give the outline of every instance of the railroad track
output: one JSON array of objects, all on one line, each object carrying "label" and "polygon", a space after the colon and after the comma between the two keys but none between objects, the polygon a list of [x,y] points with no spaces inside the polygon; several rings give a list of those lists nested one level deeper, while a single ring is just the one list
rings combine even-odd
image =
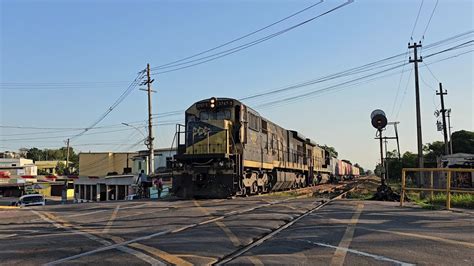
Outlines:
[{"label": "railroad track", "polygon": [[353,183],[354,185],[338,195],[332,197],[328,200],[317,206],[307,211],[296,218],[288,222],[277,228],[273,231],[255,240],[243,247],[226,256],[219,260],[212,265],[224,265],[236,259],[245,253],[254,248],[262,244],[268,240],[272,238],[278,234],[282,231],[288,228],[305,217],[322,208],[332,202],[343,197],[348,193],[356,189],[359,182],[355,181]]},{"label": "railroad track", "polygon": [[[225,219],[235,216],[250,213],[253,211],[267,207],[282,205],[298,198],[297,196],[275,201],[239,210],[232,210],[220,215],[209,213],[204,217],[209,218],[199,222],[189,224],[176,228],[158,232],[138,237],[129,240],[125,240],[108,245],[89,251],[53,261],[45,265],[54,265],[77,259],[83,257],[115,249],[130,248],[135,243],[179,233],[184,233],[188,230],[216,222],[221,222]],[[330,186],[335,190],[343,186],[347,187],[344,192],[330,198],[326,201],[296,217],[292,219],[278,228],[272,229],[273,231],[240,248],[220,258],[219,257],[215,258],[217,264],[219,265],[232,260],[254,247],[259,245],[293,224],[304,217],[317,210],[323,207],[335,199],[344,195],[357,185],[358,181],[353,181],[342,185],[336,185]],[[190,206],[184,206],[181,208],[190,208]],[[326,189],[325,192],[330,192],[330,189]],[[108,239],[108,237],[103,237],[104,239]]]}]

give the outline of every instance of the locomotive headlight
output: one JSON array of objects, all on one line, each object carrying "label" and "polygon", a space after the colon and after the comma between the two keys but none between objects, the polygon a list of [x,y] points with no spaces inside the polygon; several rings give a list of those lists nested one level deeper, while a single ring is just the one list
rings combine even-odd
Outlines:
[{"label": "locomotive headlight", "polygon": [[223,167],[224,165],[224,161],[221,161],[218,163],[220,167]]},{"label": "locomotive headlight", "polygon": [[210,108],[213,109],[216,107],[216,103],[217,101],[215,97],[212,97],[210,100]]}]

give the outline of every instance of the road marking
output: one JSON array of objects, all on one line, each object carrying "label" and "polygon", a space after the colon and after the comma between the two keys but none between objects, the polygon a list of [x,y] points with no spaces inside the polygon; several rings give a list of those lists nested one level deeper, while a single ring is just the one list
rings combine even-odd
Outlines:
[{"label": "road marking", "polygon": [[[233,245],[237,247],[241,245],[241,243],[237,236],[222,222],[218,220],[225,218],[222,216],[204,222],[198,224],[203,224],[208,223],[215,222],[218,227],[224,232],[232,243]],[[194,201],[195,206],[199,208],[201,212],[202,212],[206,215],[211,215],[210,213],[195,200]]]},{"label": "road marking", "polygon": [[355,254],[372,258],[376,260],[382,261],[386,261],[405,266],[413,266],[416,264],[413,264],[392,259],[379,255],[372,254],[352,249],[348,248],[344,248],[339,246],[335,246],[323,243],[315,242],[307,240],[298,240],[300,241],[309,243],[315,245],[331,248],[333,248],[337,250],[342,250],[347,253],[347,252]]},{"label": "road marking", "polygon": [[446,239],[438,237],[426,235],[412,233],[396,231],[379,229],[375,229],[363,227],[358,227],[358,229],[362,229],[364,230],[377,232],[393,234],[402,236],[406,236],[424,239],[455,245],[461,245],[470,248],[474,248],[474,243],[467,242],[454,240]]},{"label": "road marking", "polygon": [[350,222],[346,229],[346,230],[339,244],[339,248],[335,251],[334,255],[331,261],[331,266],[342,266],[344,263],[347,251],[352,241],[357,223],[360,216],[362,212],[364,205],[360,203],[360,204],[357,205],[356,210],[352,217]]},{"label": "road marking", "polygon": [[9,210],[16,209],[20,209],[20,207],[16,206],[0,206],[0,210]]},{"label": "road marking", "polygon": [[4,234],[0,234],[0,239],[3,239],[15,236],[18,234],[7,234],[9,235]]},{"label": "road marking", "polygon": [[[148,235],[136,238],[130,240],[104,247],[78,254],[68,257],[63,258],[49,263],[46,265],[54,265],[58,264],[75,259],[86,256],[118,248],[116,247],[125,246],[137,242],[150,239],[156,237],[185,230],[196,226],[199,224],[192,224],[174,230],[170,230],[162,231]],[[264,204],[250,209],[249,209],[238,212],[239,214],[251,211],[260,208],[272,205],[274,204]],[[291,198],[287,198],[287,199],[280,201],[275,202],[275,204],[291,200]]]},{"label": "road marking", "polygon": [[[396,235],[413,237],[445,243],[453,245],[459,245],[464,246],[470,248],[474,248],[474,244],[473,243],[455,240],[448,239],[432,236],[420,234],[405,232],[389,230],[379,229],[375,229],[362,226],[358,226],[357,229],[361,229],[369,231],[384,233],[394,234]],[[328,221],[332,223],[344,224],[348,223],[345,220],[341,219],[330,218],[326,218]],[[324,216],[315,214],[315,216],[325,218]],[[334,227],[332,226],[327,226],[330,227]]]},{"label": "road marking", "polygon": [[264,265],[261,260],[253,256],[248,256],[250,257],[247,257],[253,265],[255,265],[259,266]]},{"label": "road marking", "polygon": [[206,263],[202,263],[201,265],[212,265],[219,260],[216,259],[216,258],[204,256],[199,255],[187,254],[176,254],[176,256],[186,258],[194,258],[208,260],[210,261]]},{"label": "road marking", "polygon": [[144,240],[151,239],[151,238],[163,235],[170,233],[169,229],[168,231],[163,231],[159,232],[149,235],[137,238],[119,243],[108,246],[102,247],[97,249],[67,257],[51,262],[45,265],[56,265],[61,263],[79,258],[86,256],[113,249],[133,243]]},{"label": "road marking", "polygon": [[162,250],[152,247],[148,246],[138,243],[133,243],[128,246],[130,246],[137,249],[143,250],[160,258],[171,264],[185,266],[189,266],[193,265],[193,264],[174,255],[168,253]]},{"label": "road marking", "polygon": [[[75,226],[70,224],[56,216],[48,212],[44,212],[44,215],[34,210],[30,210],[36,214],[44,220],[48,222],[53,224],[55,227],[60,228],[76,233],[85,237],[89,239],[100,243],[106,246],[110,246],[112,243],[106,240],[84,231],[80,230],[80,226]],[[161,262],[157,260],[152,257],[145,254],[129,248],[124,246],[117,247],[118,251],[119,250],[135,256],[140,259],[149,263],[153,265],[166,265]],[[49,263],[45,265],[54,265]]]},{"label": "road marking", "polygon": [[112,214],[109,220],[103,230],[102,233],[108,233],[117,215],[120,208],[120,205],[117,205]]},{"label": "road marking", "polygon": [[117,248],[117,249],[135,256],[140,259],[149,263],[154,266],[157,265],[166,265],[166,264],[146,254],[135,250],[124,246],[121,246]]},{"label": "road marking", "polygon": [[90,212],[75,214],[69,215],[64,217],[69,218],[83,216],[91,215],[94,214],[107,211],[110,211],[110,209],[106,209],[108,210],[99,210]]}]

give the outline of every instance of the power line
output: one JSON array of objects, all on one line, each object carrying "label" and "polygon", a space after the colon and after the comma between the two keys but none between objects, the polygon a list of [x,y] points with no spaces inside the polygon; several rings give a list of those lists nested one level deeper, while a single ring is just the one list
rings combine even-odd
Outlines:
[{"label": "power line", "polygon": [[439,79],[436,77],[427,64],[423,62],[426,67],[427,68],[429,72],[435,80],[439,83],[440,83]]},{"label": "power line", "polygon": [[[223,57],[240,51],[249,48],[253,46],[271,39],[301,26],[339,9],[347,5],[351,4],[354,0],[348,0],[348,1],[325,12],[290,27],[275,33],[268,35],[264,37],[242,45],[226,50],[206,56],[198,58],[193,60],[189,60],[185,62],[167,66],[164,68],[171,68],[173,69],[153,73],[153,75],[157,75],[176,71],[188,68],[216,60]],[[177,66],[185,65],[181,67]],[[178,68],[172,68],[176,67]]]},{"label": "power line", "polygon": [[433,9],[427,24],[423,33],[422,38],[423,40],[430,24],[434,14],[439,2],[439,0],[436,0],[436,3]]},{"label": "power line", "polygon": [[[258,105],[258,107],[272,106],[272,105],[284,102],[287,102],[296,100],[329,91],[336,89],[338,89],[342,86],[348,85],[352,83],[352,82],[359,81],[366,79],[366,78],[375,76],[379,74],[383,73],[399,68],[408,63],[405,63],[392,67],[373,73],[360,77],[334,85],[326,87],[321,89],[315,90],[305,93],[298,95],[292,96],[277,100],[265,103]],[[426,57],[430,57],[434,55],[441,54],[438,52],[432,54]],[[453,49],[446,49],[445,52],[452,50]],[[446,60],[444,59],[436,62],[442,61]]]},{"label": "power line", "polygon": [[142,71],[137,74],[137,76],[127,88],[113,104],[94,122],[88,127],[79,133],[71,137],[70,138],[70,139],[74,139],[79,137],[81,136],[88,131],[93,128],[98,124],[104,119],[129,95],[138,84],[141,79],[142,79],[144,75],[144,71]]},{"label": "power line", "polygon": [[322,3],[323,2],[322,0],[294,13],[286,17],[254,31],[234,39],[217,46],[200,52],[190,56],[185,57],[181,59],[174,61],[152,68],[152,70],[156,70],[161,69],[174,64],[190,59],[201,55],[218,49],[226,46],[233,43],[255,34],[271,27],[284,21],[289,19],[314,7]]},{"label": "power line", "polygon": [[413,36],[415,29],[417,25],[418,20],[421,12],[424,1],[425,0],[422,0],[420,5],[416,19],[413,27],[410,39],[413,40]]}]

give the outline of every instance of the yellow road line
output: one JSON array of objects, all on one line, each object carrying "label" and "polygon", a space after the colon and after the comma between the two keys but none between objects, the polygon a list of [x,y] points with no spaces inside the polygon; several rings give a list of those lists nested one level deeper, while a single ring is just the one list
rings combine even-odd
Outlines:
[{"label": "yellow road line", "polygon": [[186,258],[194,258],[203,260],[208,260],[210,261],[206,263],[202,263],[202,265],[210,265],[215,264],[218,260],[216,258],[212,257],[203,256],[199,255],[187,254],[176,254],[177,257]]},{"label": "yellow road line", "polygon": [[253,265],[257,265],[259,266],[264,265],[261,260],[256,257],[252,256],[251,256],[246,257],[250,260]]},{"label": "yellow road line", "polygon": [[354,235],[355,229],[357,223],[364,206],[363,204],[358,204],[356,210],[351,219],[350,223],[346,229],[345,233],[344,233],[343,237],[338,246],[331,261],[331,265],[334,266],[342,266],[344,263],[347,252],[347,248],[348,249],[350,245]]},{"label": "yellow road line", "polygon": [[[215,221],[216,225],[226,234],[229,239],[233,244],[236,247],[241,245],[241,243],[239,239],[237,237],[225,224],[220,221]],[[210,213],[204,208],[195,200],[194,201],[195,206],[199,208],[205,215],[210,215]]]},{"label": "yellow road line", "polygon": [[148,246],[138,243],[133,243],[128,245],[134,248],[142,250],[147,252],[164,260],[169,263],[176,265],[185,266],[189,266],[193,265],[193,264],[178,257],[174,255],[168,253],[162,250],[152,247]]},{"label": "yellow road line", "polygon": [[[32,211],[44,220],[50,223],[52,223],[55,227],[64,229],[76,233],[85,237],[89,239],[100,243],[106,246],[111,245],[112,243],[85,230],[83,230],[81,226],[77,225],[73,225],[62,219],[48,212],[41,213],[33,210]],[[124,246],[121,246],[116,248],[121,251],[132,255],[140,259],[153,265],[166,265],[158,260],[152,257],[140,252]],[[123,242],[124,240],[123,238],[112,236],[108,237],[117,243]]]},{"label": "yellow road line", "polygon": [[0,210],[9,210],[16,209],[20,209],[20,207],[16,206],[0,206]]},{"label": "yellow road line", "polygon": [[109,220],[103,230],[102,233],[108,233],[118,213],[120,206],[121,205],[117,205],[112,214]]}]

